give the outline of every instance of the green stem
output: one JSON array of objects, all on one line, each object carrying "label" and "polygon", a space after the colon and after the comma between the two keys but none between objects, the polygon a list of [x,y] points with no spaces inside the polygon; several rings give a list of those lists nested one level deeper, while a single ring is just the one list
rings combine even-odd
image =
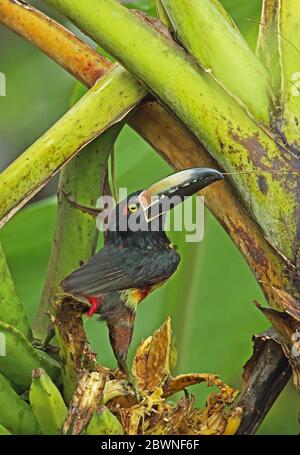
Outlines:
[{"label": "green stem", "polygon": [[262,10],[257,43],[256,53],[259,59],[268,70],[270,75],[273,92],[276,97],[276,102],[278,103],[280,98],[281,82],[281,67],[279,51],[278,19],[279,4],[279,0],[263,0]]},{"label": "green stem", "polygon": [[300,42],[300,29],[299,25],[300,15],[300,5],[298,0],[281,0],[279,3],[279,50],[281,62],[282,74],[281,97],[282,120],[281,125],[281,131],[285,140],[293,147],[295,153],[300,154],[300,137],[299,133],[300,111],[300,75],[299,64]]},{"label": "green stem", "polygon": [[252,51],[243,37],[231,19],[226,13],[218,0],[161,0],[170,18],[177,35],[189,51],[203,67],[212,72],[212,75],[253,114],[257,120],[262,120],[267,126],[270,122],[271,92],[268,73]]}]

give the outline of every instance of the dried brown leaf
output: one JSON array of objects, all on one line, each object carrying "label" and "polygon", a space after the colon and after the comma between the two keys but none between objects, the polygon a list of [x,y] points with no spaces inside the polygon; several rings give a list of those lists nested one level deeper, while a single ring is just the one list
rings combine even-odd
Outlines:
[{"label": "dried brown leaf", "polygon": [[282,312],[269,308],[262,308],[258,302],[255,303],[260,310],[267,318],[271,322],[277,333],[284,352],[290,363],[293,369],[293,377],[295,385],[300,392],[300,323],[296,320],[286,311]]},{"label": "dried brown leaf", "polygon": [[154,333],[152,337],[147,338],[138,348],[133,363],[133,372],[138,382],[141,392],[148,391],[153,391],[158,387],[162,387],[166,379],[170,373],[170,349],[172,340],[171,323],[170,317],[168,318],[161,328]]},{"label": "dried brown leaf", "polygon": [[300,321],[300,303],[291,295],[287,292],[271,285],[268,285],[271,287],[278,299],[279,307],[283,308],[289,315],[293,316],[296,320]]},{"label": "dried brown leaf", "polygon": [[272,328],[268,331],[253,337],[254,349],[251,357],[244,366],[243,381],[243,390],[238,402],[238,405],[244,410],[242,420],[238,430],[238,434],[248,435],[254,434],[281,392],[292,374],[292,369],[283,351],[275,330]]},{"label": "dried brown leaf", "polygon": [[99,407],[105,383],[106,373],[94,372],[85,371],[79,379],[73,398],[70,404],[68,416],[63,427],[63,434],[69,434],[76,435],[80,434],[89,422],[94,412]]},{"label": "dried brown leaf", "polygon": [[202,373],[193,373],[189,374],[185,374],[174,377],[169,376],[166,381],[164,385],[164,397],[168,397],[180,391],[181,391],[190,386],[204,382],[209,386],[215,385],[215,381],[219,378],[215,375]]},{"label": "dried brown leaf", "polygon": [[[241,408],[230,409],[238,392],[225,384],[216,375],[206,374],[190,374],[180,375],[174,378],[170,376],[170,367],[172,347],[171,322],[169,318],[160,329],[155,332],[153,336],[142,342],[137,351],[133,365],[133,370],[142,392],[142,401],[133,403],[131,394],[124,396],[125,390],[122,375],[117,372],[118,379],[109,382],[105,392],[106,398],[111,394],[111,401],[106,404],[121,423],[126,434],[132,435],[137,434],[165,435],[184,434],[196,435],[207,434],[234,434],[237,430],[241,420],[242,412]],[[219,387],[219,392],[209,395],[204,409],[195,409],[195,398],[187,394],[176,404],[166,401],[167,397],[173,394],[186,389],[187,387],[204,381],[209,386],[215,386]]]}]

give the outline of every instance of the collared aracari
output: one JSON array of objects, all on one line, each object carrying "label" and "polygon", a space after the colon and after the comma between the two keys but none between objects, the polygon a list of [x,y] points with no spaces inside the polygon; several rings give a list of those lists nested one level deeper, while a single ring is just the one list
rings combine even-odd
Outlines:
[{"label": "collared aracari", "polygon": [[[132,337],[136,310],[138,304],[157,287],[167,280],[176,270],[180,260],[180,256],[173,247],[164,230],[164,218],[167,211],[190,196],[214,182],[223,179],[223,175],[214,169],[204,168],[194,168],[178,172],[167,177],[143,191],[138,191],[119,203],[111,213],[107,231],[105,237],[104,247],[98,252],[85,264],[65,278],[61,284],[63,291],[76,297],[83,298],[90,303],[89,317],[96,313],[100,315],[100,319],[106,321],[109,331],[110,342],[120,369],[132,379],[126,363],[127,355]],[[132,217],[135,221],[133,230],[130,222]],[[168,198],[172,204],[163,204]]]}]

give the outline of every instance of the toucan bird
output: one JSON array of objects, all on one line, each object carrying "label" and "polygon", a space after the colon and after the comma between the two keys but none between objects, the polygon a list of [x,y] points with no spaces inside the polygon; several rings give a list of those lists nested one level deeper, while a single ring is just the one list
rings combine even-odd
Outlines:
[{"label": "toucan bird", "polygon": [[108,324],[110,341],[119,367],[125,374],[130,375],[126,361],[132,336],[137,305],[144,299],[157,287],[165,282],[176,270],[180,260],[179,254],[173,247],[164,230],[164,219],[167,212],[188,197],[216,181],[223,179],[223,175],[214,169],[204,168],[194,168],[181,171],[173,174],[156,183],[146,190],[135,192],[116,206],[109,218],[104,247],[98,252],[85,264],[65,278],[61,284],[63,291],[76,297],[85,298],[90,304],[89,317],[96,313]]}]

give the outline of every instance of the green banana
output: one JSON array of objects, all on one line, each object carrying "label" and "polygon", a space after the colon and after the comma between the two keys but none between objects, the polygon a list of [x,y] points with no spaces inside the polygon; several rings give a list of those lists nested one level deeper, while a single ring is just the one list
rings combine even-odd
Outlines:
[{"label": "green banana", "polygon": [[34,414],[39,424],[41,430],[44,435],[57,435],[61,434],[61,429],[68,413],[68,410],[58,389],[51,379],[43,369],[39,368],[32,371],[32,382],[29,394],[30,403]]},{"label": "green banana", "polygon": [[4,338],[6,355],[0,357],[0,373],[4,374],[19,391],[29,389],[31,382],[31,374],[32,370],[40,367],[44,368],[53,380],[58,379],[60,372],[60,368],[58,363],[44,352],[40,350],[33,348],[23,334],[10,325],[0,321],[0,332]]},{"label": "green banana", "polygon": [[1,285],[0,290],[0,320],[11,325],[21,332],[27,339],[32,339],[32,333],[23,308],[21,303],[17,295],[11,275],[8,266],[3,249],[0,243],[0,281]]},{"label": "green banana", "polygon": [[114,416],[106,406],[102,406],[99,410],[94,413],[87,428],[87,435],[123,435],[124,431],[122,426],[118,419]]},{"label": "green banana", "polygon": [[5,435],[11,435],[11,434],[6,428],[1,425],[0,426],[0,436]]},{"label": "green banana", "polygon": [[0,424],[13,434],[18,435],[40,434],[39,426],[34,416],[30,405],[20,398],[11,386],[8,380],[0,373]]}]

